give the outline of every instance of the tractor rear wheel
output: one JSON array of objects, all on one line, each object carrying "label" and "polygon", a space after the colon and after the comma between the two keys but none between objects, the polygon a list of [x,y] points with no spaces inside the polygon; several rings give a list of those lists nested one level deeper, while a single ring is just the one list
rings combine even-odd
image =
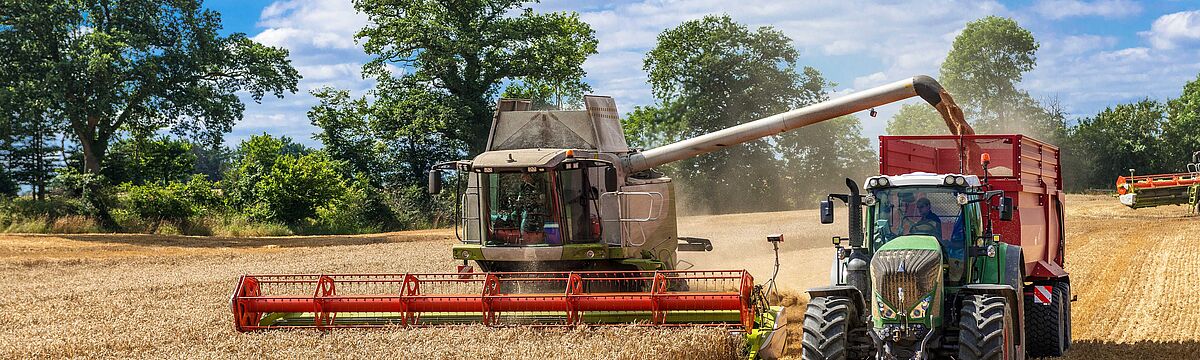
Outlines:
[{"label": "tractor rear wheel", "polygon": [[1002,360],[1020,358],[1015,354],[1014,343],[1015,335],[1010,307],[1004,297],[984,294],[982,295],[966,295],[960,308],[958,360]]},{"label": "tractor rear wheel", "polygon": [[803,347],[802,360],[862,359],[867,357],[871,354],[862,354],[854,349],[861,347],[856,345],[869,340],[865,339],[856,339],[867,335],[862,331],[863,324],[859,324],[859,310],[849,298],[840,296],[813,297],[807,305],[803,327]]},{"label": "tractor rear wheel", "polygon": [[1058,357],[1063,355],[1069,345],[1069,323],[1067,289],[1065,283],[1054,283],[1051,298],[1050,304],[1037,304],[1032,296],[1025,299],[1027,339],[1029,341],[1028,350],[1029,357]]}]

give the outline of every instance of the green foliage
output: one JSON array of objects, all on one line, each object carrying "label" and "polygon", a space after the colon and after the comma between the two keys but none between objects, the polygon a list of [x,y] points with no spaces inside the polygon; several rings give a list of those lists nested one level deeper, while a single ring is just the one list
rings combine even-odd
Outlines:
[{"label": "green foliage", "polygon": [[225,190],[230,192],[226,202],[238,209],[247,208],[256,201],[255,187],[270,171],[281,156],[298,156],[311,152],[301,145],[294,143],[289,137],[281,137],[277,138],[264,134],[252,136],[241,143],[234,153],[234,163],[224,176]]},{"label": "green foliage", "polygon": [[905,104],[901,108],[888,123],[886,130],[887,134],[892,135],[922,135],[945,134],[949,133],[945,122],[937,111],[931,106],[925,103],[920,103],[916,104]]},{"label": "green foliage", "polygon": [[301,220],[316,217],[318,208],[344,195],[346,191],[346,186],[337,169],[340,165],[319,151],[304,156],[284,155],[279,157],[268,172],[255,184],[253,189],[256,200],[249,208],[249,215],[254,219],[281,222],[287,224],[299,224]]},{"label": "green foliage", "polygon": [[122,186],[119,200],[122,207],[139,218],[148,221],[152,224],[151,232],[156,232],[160,225],[164,222],[179,224],[196,214],[196,210],[183,191],[180,183],[176,182],[165,185],[154,184]]},{"label": "green foliage", "polygon": [[240,32],[221,36],[220,15],[203,8],[199,0],[180,0],[78,1],[54,0],[50,1],[6,1],[0,22],[0,61],[13,71],[3,73],[16,86],[14,92],[31,94],[28,99],[8,103],[17,106],[43,103],[45,112],[63,118],[67,124],[63,129],[82,146],[86,173],[99,173],[109,140],[121,129],[155,130],[166,127],[215,141],[241,117],[244,107],[236,93],[244,92],[257,102],[267,93],[281,96],[286,92],[295,92],[299,75],[287,59],[287,50],[260,45]]},{"label": "green foliage", "polygon": [[468,110],[462,127],[456,127],[453,140],[467,144],[475,153],[483,149],[491,122],[493,97],[504,80],[543,81],[553,84],[577,84],[584,74],[581,66],[587,56],[596,53],[596,42],[592,29],[574,13],[563,12],[540,14],[523,7],[526,1],[516,0],[491,0],[466,2],[366,0],[355,0],[355,9],[367,15],[370,24],[357,34],[367,52],[377,57],[366,66],[367,72],[379,77],[390,77],[384,65],[391,63],[414,69],[412,76],[427,81],[439,90],[454,97],[455,103]]},{"label": "green foliage", "polygon": [[1164,119],[1163,115],[1164,105],[1156,101],[1147,99],[1136,103],[1119,105],[1105,109],[1095,116],[1081,120],[1071,135],[1075,154],[1086,167],[1087,171],[1078,178],[1068,180],[1079,188],[1111,188],[1117,176],[1128,174],[1131,168],[1142,174],[1161,173],[1170,170],[1166,163],[1176,163],[1183,164],[1183,160],[1159,158],[1162,148],[1160,137],[1162,136]]},{"label": "green foliage", "polygon": [[[1193,154],[1200,150],[1200,76],[1195,80],[1187,83],[1180,96],[1167,102],[1167,121],[1164,125],[1162,141],[1163,147],[1162,156],[1168,163],[1179,164],[1192,159]],[[1169,168],[1176,169],[1176,165]]]},{"label": "green foliage", "polygon": [[[817,70],[810,68],[799,70],[796,63],[799,56],[790,39],[781,32],[767,26],[752,30],[725,16],[708,16],[702,19],[686,22],[659,35],[657,45],[647,55],[644,66],[658,104],[634,109],[625,122],[627,135],[635,146],[650,147],[697,136],[782,112],[825,99],[828,83]],[[724,212],[771,210],[806,205],[809,192],[828,192],[837,188],[820,188],[825,181],[814,181],[815,173],[827,177],[856,176],[873,157],[856,118],[844,119],[783,134],[774,139],[753,141],[707,155],[676,162],[663,169],[682,183],[683,195],[694,210]]]},{"label": "green foliage", "polygon": [[16,196],[19,190],[19,185],[12,176],[7,169],[0,169],[0,199]]},{"label": "green foliage", "polygon": [[192,151],[193,145],[187,141],[174,139],[164,136],[150,138],[143,134],[118,140],[109,148],[101,174],[114,183],[132,183],[138,185],[156,182],[163,183],[184,180],[195,168],[196,158]]},{"label": "green foliage", "polygon": [[1010,118],[1024,109],[1014,109],[1013,106],[1029,98],[1029,94],[1015,86],[1021,81],[1023,74],[1033,69],[1036,64],[1036,52],[1039,46],[1029,31],[1023,28],[1012,18],[989,16],[969,23],[957,37],[941,68],[940,81],[952,94],[981,133],[1010,131],[1005,126],[1014,123]]},{"label": "green foliage", "polygon": [[581,110],[585,108],[584,101],[584,95],[591,91],[591,86],[578,80],[571,83],[561,84],[538,80],[520,81],[511,83],[505,88],[500,97],[514,99],[528,99],[532,101],[532,110]]}]

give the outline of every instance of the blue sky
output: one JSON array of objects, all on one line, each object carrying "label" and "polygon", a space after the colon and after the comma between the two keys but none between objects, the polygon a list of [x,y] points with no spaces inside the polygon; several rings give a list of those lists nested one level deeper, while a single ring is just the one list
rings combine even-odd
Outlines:
[{"label": "blue sky", "polygon": [[[595,29],[600,51],[583,65],[595,93],[614,96],[621,111],[653,103],[641,61],[661,31],[704,15],[726,13],[748,26],[773,26],[791,37],[802,54],[800,64],[815,67],[836,83],[834,97],[917,74],[935,75],[955,37],[969,21],[988,15],[1013,17],[1039,40],[1038,67],[1027,74],[1021,86],[1039,99],[1056,99],[1074,116],[1089,116],[1108,106],[1147,98],[1164,99],[1177,96],[1184,84],[1200,75],[1200,1],[1064,0],[1034,1],[950,1],[896,0],[883,2],[854,0],[834,1],[613,1],[548,0],[531,6],[537,11],[575,11]],[[361,78],[359,66],[369,59],[353,36],[367,21],[354,11],[350,0],[297,0],[257,1],[207,0],[205,5],[222,13],[226,32],[242,32],[265,44],[289,48],[294,65],[304,77],[300,92],[281,99],[264,99],[262,104],[247,103],[245,118],[226,139],[231,146],[252,134],[286,135],[315,146],[306,112],[317,102],[307,91],[326,86],[352,90],[357,96],[373,84]],[[860,115],[867,137],[879,136],[898,105],[880,108],[878,119]]]}]

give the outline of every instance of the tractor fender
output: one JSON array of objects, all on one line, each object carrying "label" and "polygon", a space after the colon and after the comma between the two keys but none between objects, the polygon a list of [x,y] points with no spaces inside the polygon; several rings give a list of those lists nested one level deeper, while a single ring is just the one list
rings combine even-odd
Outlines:
[{"label": "tractor fender", "polygon": [[833,296],[841,296],[849,298],[861,311],[867,309],[863,294],[856,288],[849,285],[835,285],[833,286],[811,288],[807,290],[810,298]]}]

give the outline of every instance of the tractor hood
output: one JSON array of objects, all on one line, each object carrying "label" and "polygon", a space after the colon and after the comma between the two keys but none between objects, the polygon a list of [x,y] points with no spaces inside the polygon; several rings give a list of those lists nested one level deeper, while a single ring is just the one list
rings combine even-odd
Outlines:
[{"label": "tractor hood", "polygon": [[474,170],[486,172],[494,171],[505,171],[522,170],[530,168],[554,168],[566,158],[568,150],[564,149],[516,149],[514,150],[499,150],[484,152],[473,159],[472,166]]},{"label": "tractor hood", "polygon": [[939,311],[940,292],[942,277],[942,250],[936,237],[925,235],[907,235],[898,237],[881,246],[871,260],[871,271],[875,294],[873,298],[876,303],[874,309],[877,315],[876,319],[886,322],[904,319],[911,321],[926,321],[937,316]]}]

